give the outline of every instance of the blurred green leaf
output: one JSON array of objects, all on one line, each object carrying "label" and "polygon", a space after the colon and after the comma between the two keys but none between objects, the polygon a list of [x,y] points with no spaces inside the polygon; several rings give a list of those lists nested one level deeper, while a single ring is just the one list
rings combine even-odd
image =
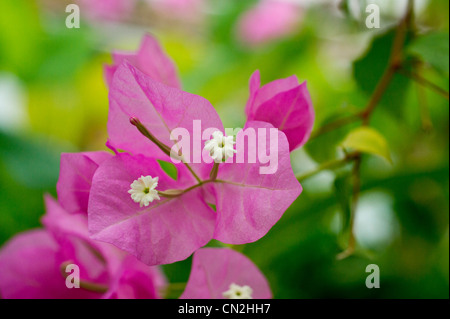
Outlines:
[{"label": "blurred green leaf", "polygon": [[43,51],[42,40],[44,36],[44,32],[39,17],[38,5],[35,1],[23,0],[15,1],[0,1],[0,69],[9,71],[14,73],[23,79],[27,79],[31,78],[39,66],[40,61],[43,56]]},{"label": "blurred green leaf", "polygon": [[360,152],[367,153],[380,156],[386,160],[391,163],[392,162],[389,149],[388,144],[386,140],[379,132],[372,128],[368,127],[360,127],[351,131],[340,145],[342,147],[346,149],[351,149]]},{"label": "blurred green leaf", "polygon": [[[47,193],[56,194],[55,189],[59,171],[59,162],[60,154],[63,149],[57,147],[58,143],[47,141],[37,137],[27,137],[17,136],[0,131],[0,229],[0,244],[16,233],[35,227],[39,226],[39,219],[44,214],[43,199],[43,194]],[[63,151],[68,151],[67,147]]]},{"label": "blurred green leaf", "polygon": [[[43,199],[43,190],[32,188],[13,177],[9,168],[0,160],[0,242],[0,246],[14,235],[20,232],[36,227],[40,226],[39,219],[44,214]],[[48,191],[55,192],[48,189]]]},{"label": "blurred green leaf", "polygon": [[60,152],[43,141],[38,139],[25,139],[0,132],[0,150],[1,148],[0,158],[8,168],[12,176],[28,187],[35,188],[44,188],[53,187],[58,179],[59,167],[59,158]]},{"label": "blurred green leaf", "polygon": [[437,70],[444,73],[449,73],[449,32],[432,32],[419,37],[410,44],[408,49],[410,53],[417,55],[432,66]]}]

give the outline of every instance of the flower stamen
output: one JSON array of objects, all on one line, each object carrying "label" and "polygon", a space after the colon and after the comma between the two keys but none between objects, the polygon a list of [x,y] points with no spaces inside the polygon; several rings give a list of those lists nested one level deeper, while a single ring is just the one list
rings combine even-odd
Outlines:
[{"label": "flower stamen", "polygon": [[160,200],[157,189],[159,177],[152,178],[152,176],[142,176],[136,180],[130,185],[131,189],[127,192],[131,195],[131,197],[135,202],[140,204],[140,207],[147,206],[156,199]]},{"label": "flower stamen", "polygon": [[229,158],[233,156],[236,151],[234,147],[235,142],[233,136],[224,136],[221,131],[216,131],[211,135],[214,137],[210,140],[206,141],[204,149],[208,151],[216,163],[219,163],[225,161]]},{"label": "flower stamen", "polygon": [[234,283],[233,283],[229,286],[229,290],[226,291],[222,294],[224,298],[231,299],[253,299],[252,297],[253,289],[249,286],[248,285],[240,286]]}]

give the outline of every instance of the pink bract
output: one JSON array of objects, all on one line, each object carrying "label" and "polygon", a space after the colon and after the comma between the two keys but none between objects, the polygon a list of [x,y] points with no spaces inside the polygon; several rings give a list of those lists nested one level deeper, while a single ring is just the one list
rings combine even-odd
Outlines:
[{"label": "pink bract", "polygon": [[87,207],[92,178],[99,164],[113,155],[109,153],[100,151],[98,152],[71,153],[64,153],[61,155],[60,166],[60,172],[57,187],[58,201],[64,209],[70,213],[87,213]]},{"label": "pink bract", "polygon": [[[165,279],[158,268],[147,266],[131,256],[109,244],[95,241],[89,238],[87,228],[87,218],[85,214],[69,214],[54,200],[50,196],[46,196],[47,213],[42,220],[46,229],[29,231],[18,235],[9,241],[0,252],[0,295],[4,298],[84,298],[159,298],[157,290],[165,285]],[[76,264],[80,271],[80,279],[84,282],[88,282],[109,287],[105,293],[87,290],[83,288],[67,288],[65,279],[63,275],[67,264]]]},{"label": "pink bract", "polygon": [[253,290],[252,299],[268,299],[272,298],[272,292],[266,279],[259,269],[255,266],[253,262],[240,253],[228,248],[203,248],[194,253],[191,273],[186,287],[180,299],[224,299],[223,293],[228,290],[231,284],[242,286],[248,285]]},{"label": "pink bract", "polygon": [[105,66],[104,71],[107,84],[110,86],[115,72],[120,65],[125,61],[127,61],[140,70],[155,80],[170,86],[177,88],[181,88],[181,84],[177,74],[176,68],[172,61],[165,53],[155,38],[150,35],[145,35],[141,43],[140,47],[136,53],[120,52],[114,52],[112,55],[114,64]]},{"label": "pink bract", "polygon": [[174,180],[163,171],[156,160],[139,155],[120,154],[101,165],[94,176],[89,205],[89,229],[93,238],[111,243],[132,254],[149,265],[163,264],[170,263],[187,258],[194,251],[212,239],[214,229],[215,213],[203,199],[201,187],[189,192],[175,199],[163,199],[154,202],[147,207],[141,207],[131,199],[129,193],[130,183],[142,175],[159,176],[158,189],[163,190],[179,188],[186,188],[194,184],[191,177],[185,173],[180,166],[178,181]]},{"label": "pink bract", "polygon": [[250,94],[246,108],[246,113],[249,121],[264,121],[270,123],[275,127],[284,132],[288,138],[290,151],[298,148],[304,145],[309,138],[313,128],[315,115],[310,95],[308,91],[306,82],[299,84],[296,76],[292,76],[288,78],[276,80],[261,87],[259,71],[255,71],[251,77],[250,82]]}]

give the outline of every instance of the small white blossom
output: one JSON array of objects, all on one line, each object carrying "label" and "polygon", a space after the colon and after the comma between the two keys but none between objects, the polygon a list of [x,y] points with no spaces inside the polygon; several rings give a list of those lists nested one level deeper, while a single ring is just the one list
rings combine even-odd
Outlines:
[{"label": "small white blossom", "polygon": [[237,152],[234,148],[235,140],[234,142],[233,136],[224,136],[221,131],[216,131],[212,134],[213,138],[210,140],[206,141],[204,149],[208,151],[215,162],[219,162],[226,161],[228,158],[233,156],[233,154]]},{"label": "small white blossom", "polygon": [[160,199],[158,192],[155,188],[157,187],[159,178],[158,177],[152,178],[152,176],[142,176],[136,180],[130,185],[131,189],[127,192],[132,195],[130,196],[135,202],[140,204],[140,207],[145,206],[149,206],[149,203],[154,201],[156,199]]},{"label": "small white blossom", "polygon": [[225,291],[223,294],[224,297],[230,299],[252,299],[252,294],[253,292],[252,288],[247,285],[241,286],[238,285],[234,283],[233,283],[229,286],[229,290]]}]

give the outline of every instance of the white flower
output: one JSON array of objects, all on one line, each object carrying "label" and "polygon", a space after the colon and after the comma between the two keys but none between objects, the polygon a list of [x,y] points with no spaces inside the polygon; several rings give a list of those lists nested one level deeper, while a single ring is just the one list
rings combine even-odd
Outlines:
[{"label": "white flower", "polygon": [[216,131],[212,134],[213,138],[210,140],[206,141],[204,149],[210,152],[211,157],[213,158],[215,162],[219,162],[226,161],[228,158],[234,156],[232,155],[237,152],[234,148],[234,141],[233,136],[224,136],[221,131]]},{"label": "white flower", "polygon": [[152,178],[152,176],[142,176],[136,180],[130,185],[131,189],[127,192],[132,195],[130,196],[135,202],[140,204],[140,207],[145,206],[149,206],[149,203],[154,201],[156,199],[160,199],[158,192],[155,188],[157,187],[159,178],[158,177]]},{"label": "white flower", "polygon": [[230,299],[252,299],[252,297],[253,289],[250,287],[246,285],[242,286],[240,286],[234,283],[233,283],[229,286],[229,290],[225,291],[223,294],[224,297]]}]

